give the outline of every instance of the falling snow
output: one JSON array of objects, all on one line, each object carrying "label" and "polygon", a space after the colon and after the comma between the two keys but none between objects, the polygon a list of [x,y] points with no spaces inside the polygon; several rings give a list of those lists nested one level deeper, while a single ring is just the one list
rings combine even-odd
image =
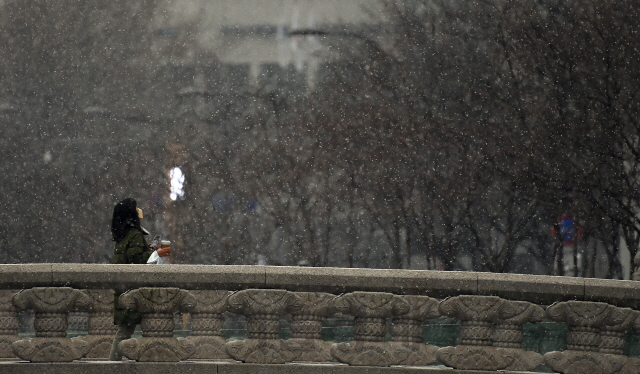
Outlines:
[{"label": "falling snow", "polygon": [[[3,262],[72,262],[111,263],[113,252],[109,226],[114,203],[133,196],[145,211],[144,227],[171,240],[177,263],[326,266],[494,271],[629,279],[640,240],[640,94],[640,7],[635,1],[569,0],[456,2],[436,0],[396,1],[261,1],[227,2],[124,0],[47,2],[43,0],[0,0],[0,141],[2,146],[0,212],[0,255]],[[571,243],[558,235],[566,217],[570,217],[576,237]]]}]

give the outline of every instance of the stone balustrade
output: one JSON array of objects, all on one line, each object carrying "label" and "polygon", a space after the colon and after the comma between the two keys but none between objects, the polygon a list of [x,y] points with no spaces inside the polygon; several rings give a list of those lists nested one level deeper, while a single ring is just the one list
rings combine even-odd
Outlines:
[{"label": "stone balustrade", "polygon": [[[14,371],[37,366],[39,362],[78,363],[106,359],[115,328],[112,324],[113,289],[130,289],[119,297],[121,305],[142,315],[141,336],[120,342],[119,350],[126,358],[141,365],[166,362],[223,362],[239,365],[272,365],[269,370],[292,365],[328,365],[336,370],[349,370],[364,366],[378,370],[444,370],[448,373],[550,371],[568,374],[640,374],[640,359],[624,355],[629,333],[640,328],[640,282],[489,273],[389,270],[244,266],[24,264],[20,265],[0,265],[0,357],[4,360],[0,366]],[[552,321],[567,326],[566,350],[541,353],[525,349],[523,344],[524,326]],[[423,325],[432,319],[445,317],[458,322],[456,345],[441,347],[425,343]],[[323,322],[337,314],[353,317],[353,341],[331,342],[322,339]],[[225,339],[221,332],[226,320],[241,315],[246,321],[246,339]],[[86,335],[70,338],[67,334],[70,313],[76,316],[78,312],[88,315]],[[34,312],[34,337],[19,337],[18,332],[18,314],[21,310]],[[190,334],[184,338],[174,336],[176,313],[190,315]],[[289,321],[290,338],[282,339],[283,321]]]}]

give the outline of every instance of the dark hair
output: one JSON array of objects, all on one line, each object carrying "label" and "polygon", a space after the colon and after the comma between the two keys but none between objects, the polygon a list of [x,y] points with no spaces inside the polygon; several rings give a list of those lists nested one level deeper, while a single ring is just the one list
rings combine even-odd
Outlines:
[{"label": "dark hair", "polygon": [[112,236],[112,240],[117,242],[123,239],[128,233],[130,229],[134,228],[141,230],[139,217],[136,209],[137,205],[136,200],[132,198],[128,198],[118,202],[114,208],[111,228]]}]

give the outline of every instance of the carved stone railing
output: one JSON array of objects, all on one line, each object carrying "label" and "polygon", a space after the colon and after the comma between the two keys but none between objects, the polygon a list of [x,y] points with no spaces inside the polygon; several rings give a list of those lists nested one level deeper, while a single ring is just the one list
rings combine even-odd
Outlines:
[{"label": "carved stone railing", "polygon": [[[113,296],[111,289],[130,289],[119,297],[121,305],[142,315],[141,337],[122,341],[118,347],[123,356],[140,363],[225,361],[241,365],[321,363],[344,368],[360,366],[405,368],[432,368],[447,366],[446,373],[463,373],[467,371],[535,372],[543,370],[569,374],[607,374],[640,373],[640,359],[624,355],[628,333],[640,327],[640,282],[488,273],[252,266],[116,265],[34,264],[30,265],[0,265],[0,358],[34,362],[67,362],[106,359],[115,329],[112,324]],[[523,326],[550,321],[568,326],[565,350],[540,353],[523,349]],[[424,343],[423,324],[439,316],[458,320],[457,346],[440,347]],[[323,321],[337,313],[353,317],[353,341],[338,343],[321,340]],[[225,339],[221,333],[226,319],[236,315],[245,316],[247,336],[244,340]],[[88,314],[87,335],[73,338],[67,336],[69,312],[77,316],[79,312]],[[18,312],[25,310],[35,312],[34,337],[19,337],[18,332]],[[175,313],[189,313],[191,330],[187,338],[175,338]],[[282,340],[282,320],[289,320],[290,338]]]}]

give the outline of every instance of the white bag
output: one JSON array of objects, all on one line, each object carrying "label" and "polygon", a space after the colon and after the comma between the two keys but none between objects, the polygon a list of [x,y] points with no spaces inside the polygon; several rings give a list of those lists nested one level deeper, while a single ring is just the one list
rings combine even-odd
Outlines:
[{"label": "white bag", "polygon": [[165,264],[167,263],[167,259],[164,257],[160,257],[157,252],[158,251],[153,251],[147,262],[149,264]]}]

